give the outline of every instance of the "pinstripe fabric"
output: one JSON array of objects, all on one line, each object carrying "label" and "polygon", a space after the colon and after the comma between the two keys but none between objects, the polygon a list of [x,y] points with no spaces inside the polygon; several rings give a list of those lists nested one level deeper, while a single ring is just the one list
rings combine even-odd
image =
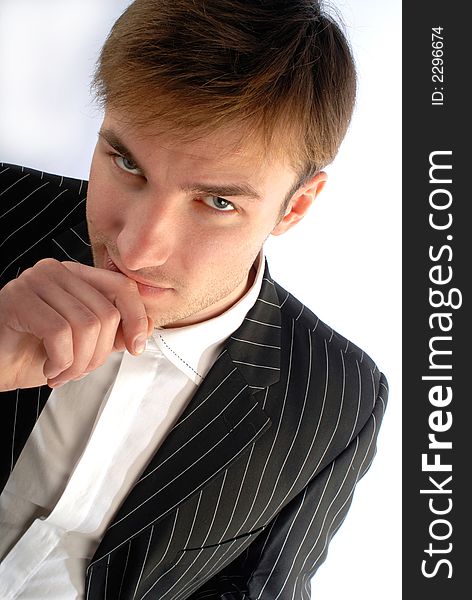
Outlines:
[{"label": "pinstripe fabric", "polygon": [[[290,600],[310,597],[310,578],[326,556],[328,544],[346,516],[356,483],[370,467],[387,397],[387,382],[368,355],[320,321],[312,312],[270,278],[267,264],[260,296],[239,329],[235,331],[180,418],[123,503],[106,532],[86,573],[85,592],[88,599],[231,600]],[[0,265],[1,285],[44,256],[92,264],[84,216],[86,183],[4,164],[0,166],[0,223],[3,233]],[[49,387],[2,393],[2,484],[6,480],[48,396]]]}]

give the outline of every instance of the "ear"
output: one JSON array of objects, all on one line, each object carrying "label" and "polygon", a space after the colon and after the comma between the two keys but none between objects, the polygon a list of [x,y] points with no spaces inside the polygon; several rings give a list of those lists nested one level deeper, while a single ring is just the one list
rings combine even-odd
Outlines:
[{"label": "ear", "polygon": [[296,191],[290,201],[283,217],[272,231],[271,235],[280,235],[286,232],[303,218],[317,196],[323,188],[327,180],[327,174],[322,171],[317,174],[308,182]]}]

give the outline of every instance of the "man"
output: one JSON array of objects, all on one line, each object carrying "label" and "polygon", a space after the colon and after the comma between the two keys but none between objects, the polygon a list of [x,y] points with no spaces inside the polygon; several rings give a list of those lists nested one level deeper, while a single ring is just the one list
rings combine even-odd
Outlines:
[{"label": "man", "polygon": [[102,51],[93,83],[105,112],[88,184],[6,164],[0,168],[3,220],[0,305],[0,385],[4,393],[2,472],[5,487],[1,497],[0,596],[7,598],[308,598],[311,577],[326,555],[329,540],[345,518],[356,482],[370,466],[386,397],[386,381],[368,356],[318,320],[307,308],[272,280],[263,255],[264,240],[292,228],[305,214],[327,179],[323,169],[334,157],[351,118],[356,78],[348,46],[337,26],[312,1],[277,2],[136,0],[116,23]]}]

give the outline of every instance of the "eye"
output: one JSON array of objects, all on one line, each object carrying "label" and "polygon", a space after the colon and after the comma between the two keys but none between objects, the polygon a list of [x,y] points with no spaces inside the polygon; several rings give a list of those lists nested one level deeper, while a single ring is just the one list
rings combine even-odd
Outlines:
[{"label": "eye", "polygon": [[233,212],[236,210],[234,205],[230,202],[222,197],[216,196],[205,196],[201,199],[206,205],[220,212]]},{"label": "eye", "polygon": [[116,165],[122,170],[127,173],[134,175],[142,175],[141,171],[135,164],[125,157],[118,154],[111,153],[111,155]]}]

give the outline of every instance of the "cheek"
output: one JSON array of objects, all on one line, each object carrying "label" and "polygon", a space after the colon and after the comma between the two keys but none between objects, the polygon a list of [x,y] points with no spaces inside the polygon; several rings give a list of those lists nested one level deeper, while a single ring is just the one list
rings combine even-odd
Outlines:
[{"label": "cheek", "polygon": [[179,262],[193,280],[200,281],[213,273],[220,273],[225,264],[228,260],[232,245],[228,243],[229,233],[227,232],[205,230],[191,222],[186,224],[185,233],[179,237],[179,242],[174,248],[173,259]]},{"label": "cheek", "polygon": [[94,228],[107,229],[116,227],[119,223],[122,212],[118,193],[114,186],[103,177],[95,175],[91,171],[91,179],[89,185],[87,197],[87,211],[89,222]]},{"label": "cheek", "polygon": [[228,271],[233,271],[237,265],[245,265],[252,255],[260,249],[263,242],[247,225],[242,227],[215,229],[210,231],[194,230],[193,235],[188,236],[188,241],[181,249],[181,257],[185,256],[186,265],[192,265],[192,271],[198,276],[198,268],[204,271],[222,276]]},{"label": "cheek", "polygon": [[179,256],[181,261],[186,264],[190,271],[194,273],[197,277],[200,270],[205,268],[206,265],[214,265],[218,263],[215,259],[219,256],[218,248],[221,248],[221,240],[218,235],[211,234],[202,230],[197,227],[185,227],[185,233],[180,239],[176,252]]}]

